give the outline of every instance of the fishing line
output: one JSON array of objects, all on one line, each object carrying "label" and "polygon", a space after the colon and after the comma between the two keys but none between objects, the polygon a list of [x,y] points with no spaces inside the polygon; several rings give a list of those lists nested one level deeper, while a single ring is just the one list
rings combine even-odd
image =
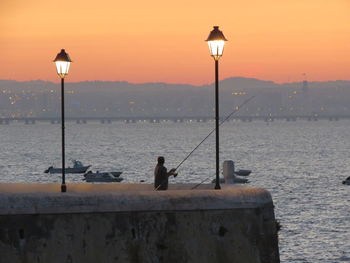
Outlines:
[{"label": "fishing line", "polygon": [[196,188],[206,181],[207,180],[213,177],[214,177],[215,174],[211,176],[206,178],[199,183],[190,189],[192,190]]},{"label": "fishing line", "polygon": [[[230,113],[222,122],[220,122],[218,126],[220,127],[222,124],[234,114],[239,111],[242,107],[254,98],[256,96],[251,96],[251,97],[245,100],[242,104],[235,108],[235,110]],[[185,162],[200,145],[217,129],[215,127],[197,146],[183,159],[175,169],[175,171]],[[158,187],[154,189],[157,190],[158,190],[161,185],[165,182],[166,182],[167,179],[166,178]],[[206,179],[198,185],[198,186],[202,183],[209,178],[209,177]]]},{"label": "fishing line", "polygon": [[[217,129],[215,128],[214,128],[197,146],[185,157],[175,169],[176,170],[186,161],[199,146]],[[240,105],[232,112],[218,125],[219,127],[228,119],[235,113],[238,111],[246,104],[256,96],[252,96],[246,100]]]}]

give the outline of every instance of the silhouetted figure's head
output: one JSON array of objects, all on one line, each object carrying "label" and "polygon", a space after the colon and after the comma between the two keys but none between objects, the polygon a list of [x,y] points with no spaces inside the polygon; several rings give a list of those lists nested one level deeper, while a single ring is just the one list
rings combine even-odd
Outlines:
[{"label": "silhouetted figure's head", "polygon": [[158,164],[163,165],[165,161],[164,157],[163,156],[159,156],[158,159]]}]

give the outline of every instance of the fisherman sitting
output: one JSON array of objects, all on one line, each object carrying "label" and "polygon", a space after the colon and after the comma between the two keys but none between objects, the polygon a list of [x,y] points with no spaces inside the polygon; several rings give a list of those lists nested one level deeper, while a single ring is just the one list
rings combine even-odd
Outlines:
[{"label": "fisherman sitting", "polygon": [[167,172],[167,168],[163,166],[165,161],[164,157],[160,156],[159,158],[158,156],[158,162],[155,168],[154,174],[155,176],[154,186],[155,190],[167,190],[168,188],[168,180],[169,176],[173,175],[175,178],[177,175],[177,173],[175,173],[176,169],[174,168]]}]

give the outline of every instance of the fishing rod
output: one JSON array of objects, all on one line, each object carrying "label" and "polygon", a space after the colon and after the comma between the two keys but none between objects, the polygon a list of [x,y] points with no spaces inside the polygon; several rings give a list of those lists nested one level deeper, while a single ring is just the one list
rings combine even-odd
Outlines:
[{"label": "fishing rod", "polygon": [[[197,146],[185,157],[175,169],[176,170],[186,161],[199,146],[217,129],[215,128],[214,128]],[[228,119],[234,114],[242,108],[240,107],[242,107],[255,97],[254,95],[243,102],[242,104],[235,108],[236,109],[232,112],[218,125],[219,127]]]},{"label": "fishing rod", "polygon": [[[247,99],[241,104],[237,107],[236,106],[235,110],[230,113],[223,121],[219,123],[219,127],[228,119],[234,114],[238,111],[246,104],[254,98],[256,96],[251,96],[251,97]],[[185,162],[200,145],[217,129],[215,128],[196,146],[184,159],[183,159],[175,169],[175,171]],[[165,180],[154,190],[158,190],[160,187],[166,180]],[[207,178],[199,184],[196,187],[203,183],[203,182],[209,178],[209,177]],[[177,177],[177,174],[176,175]],[[175,178],[175,175],[174,176]]]},{"label": "fishing rod", "polygon": [[190,189],[192,190],[196,188],[202,184],[203,183],[210,178],[212,178],[214,175],[211,176],[206,178],[199,183]]}]

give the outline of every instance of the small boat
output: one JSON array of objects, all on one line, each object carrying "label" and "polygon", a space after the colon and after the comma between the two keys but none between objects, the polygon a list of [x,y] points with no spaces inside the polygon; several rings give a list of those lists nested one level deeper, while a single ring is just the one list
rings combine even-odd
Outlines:
[{"label": "small boat", "polygon": [[251,170],[237,170],[239,171],[234,171],[234,175],[243,176],[249,176],[249,175],[251,172]]},{"label": "small boat", "polygon": [[[251,172],[251,170],[241,170],[235,171],[235,169],[234,162],[231,160],[225,160],[223,163],[223,177],[225,178],[220,178],[219,182],[222,183],[230,184],[239,183],[239,184],[248,183],[248,179],[246,178],[241,178],[236,176],[248,176]],[[216,182],[216,179],[215,179],[211,182],[214,183]]]},{"label": "small boat", "polygon": [[123,173],[119,171],[120,172],[110,172],[114,177],[118,177]]},{"label": "small boat", "polygon": [[122,173],[121,171],[113,172],[100,172],[98,171],[94,173],[91,171],[89,171],[83,175],[84,177],[89,176],[91,176],[91,174],[96,174],[94,175],[100,174],[109,173],[113,175],[115,177],[119,177]]},{"label": "small boat", "polygon": [[[82,163],[82,162],[76,160],[72,160],[73,166],[74,167],[71,167],[65,168],[65,173],[84,173],[89,169],[91,165],[85,166]],[[62,168],[55,168],[52,166],[51,166],[46,170],[43,172],[47,173],[51,173],[49,174],[58,173],[62,173]]]},{"label": "small boat", "polygon": [[350,175],[347,179],[342,182],[342,183],[346,185],[350,185]]},{"label": "small boat", "polygon": [[87,182],[119,182],[123,180],[123,178],[119,177],[122,172],[98,172],[100,171],[94,172],[90,171],[86,173],[85,172],[83,181],[84,180]]}]

